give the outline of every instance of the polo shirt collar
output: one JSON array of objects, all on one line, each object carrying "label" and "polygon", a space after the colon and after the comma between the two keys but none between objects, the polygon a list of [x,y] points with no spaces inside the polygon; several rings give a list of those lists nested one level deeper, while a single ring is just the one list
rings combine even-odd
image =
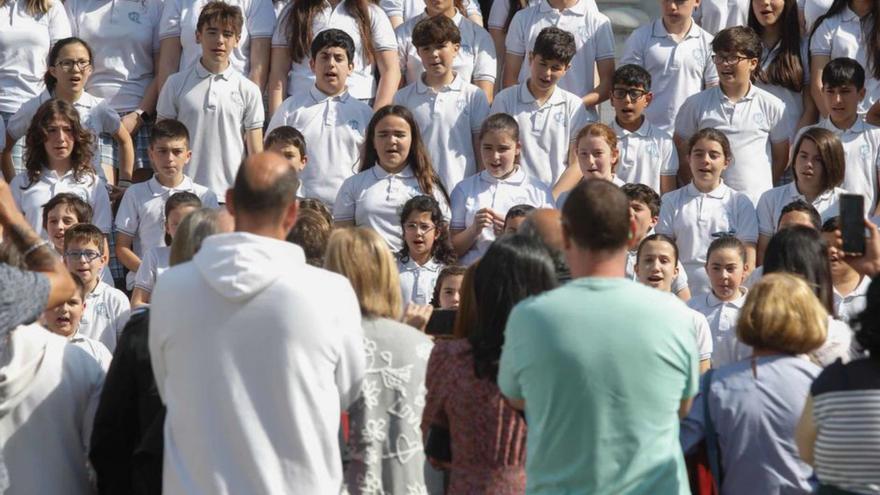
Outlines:
[{"label": "polo shirt collar", "polygon": [[841,19],[843,22],[847,22],[860,21],[860,17],[853,11],[847,6],[841,11]]},{"label": "polo shirt collar", "polygon": [[634,131],[630,131],[625,129],[618,124],[615,117],[615,119],[612,119],[612,127],[615,132],[618,136],[622,135],[624,136],[628,135],[633,134],[643,137],[649,137],[650,132],[650,124],[647,118],[644,118],[642,125]]},{"label": "polo shirt collar", "polygon": [[505,184],[509,184],[513,186],[521,186],[526,179],[526,173],[521,166],[517,166],[517,168],[511,175],[506,178],[502,179],[497,178],[491,175],[488,170],[484,170],[479,173],[480,180],[490,184],[497,184],[501,183]]},{"label": "polo shirt collar", "polygon": [[394,174],[388,172],[377,163],[369,170],[372,170],[374,177],[378,180],[382,180],[388,178],[392,176],[400,178],[413,178],[414,174],[410,166],[408,165],[399,172]]},{"label": "polo shirt collar", "polygon": [[833,291],[833,295],[838,299],[842,301],[855,296],[856,295],[865,295],[872,281],[871,277],[865,276],[861,276],[859,283],[850,293],[845,296],[840,294],[837,289],[832,287]]},{"label": "polo shirt collar", "polygon": [[198,61],[195,65],[195,70],[196,74],[200,79],[204,79],[210,76],[218,76],[225,80],[230,80],[233,74],[236,70],[230,62],[226,69],[220,73],[216,74],[211,72],[206,68],[204,66],[201,61],[200,57]]},{"label": "polo shirt collar", "polygon": [[[786,188],[786,194],[789,202],[799,199],[806,201],[805,196],[799,192],[796,182],[791,182],[785,186]],[[835,194],[835,188],[831,188],[825,190],[814,199],[812,203],[815,204],[815,203],[827,200]]]},{"label": "polo shirt collar", "polygon": [[87,298],[91,298],[100,297],[104,292],[106,290],[107,284],[99,280],[95,288],[92,292],[87,295]]},{"label": "polo shirt collar", "polygon": [[[652,37],[663,38],[671,38],[671,36],[664,25],[661,17],[655,20],[652,24]],[[685,35],[683,39],[694,38],[700,37],[696,22],[692,22],[688,31]]]},{"label": "polo shirt collar", "polygon": [[154,175],[147,183],[149,189],[153,197],[163,196],[167,194],[169,196],[177,192],[193,192],[193,184],[192,179],[184,175],[183,181],[178,185],[174,187],[168,187],[161,184]]},{"label": "polo shirt collar", "polygon": [[403,270],[408,271],[415,271],[420,269],[435,272],[439,271],[443,266],[439,263],[432,257],[423,265],[419,265],[414,261],[412,257],[409,257],[408,261],[402,265]]},{"label": "polo shirt collar", "polygon": [[712,291],[709,291],[706,297],[707,304],[711,307],[715,307],[727,304],[736,308],[741,309],[744,305],[747,293],[747,289],[743,287],[740,287],[740,296],[732,301],[723,301],[716,297]]},{"label": "polo shirt collar", "polygon": [[40,175],[40,179],[48,183],[53,184],[69,178],[69,179],[73,180],[73,170],[72,168],[63,174],[59,176],[55,171],[50,169],[47,167],[43,167],[42,172]]},{"label": "polo shirt collar", "polygon": [[[750,86],[746,94],[737,101],[737,103],[748,101],[752,99],[756,96],[757,91],[757,87],[754,83],[750,83]],[[720,85],[714,87],[717,93],[722,102],[729,101],[729,97],[722,91]]]},{"label": "polo shirt collar", "polygon": [[452,81],[448,84],[436,90],[425,83],[423,79],[425,75],[425,72],[416,81],[416,91],[420,94],[425,94],[429,92],[434,92],[438,93],[452,91],[460,92],[463,87],[463,79],[456,73],[455,73]]},{"label": "polo shirt collar", "polygon": [[698,196],[703,195],[716,199],[721,199],[726,195],[729,188],[722,180],[719,186],[713,190],[708,193],[704,193],[697,189],[693,183],[693,181],[686,186],[685,191],[689,196],[694,197]]},{"label": "polo shirt collar", "polygon": [[[528,88],[527,80],[519,85],[519,98],[521,103],[526,104],[537,103],[537,99]],[[543,105],[555,105],[564,102],[564,98],[562,92],[557,84],[552,93]]]},{"label": "polo shirt collar", "polygon": [[[565,13],[570,13],[581,16],[585,16],[588,12],[587,3],[585,0],[579,0],[576,4],[560,12]],[[539,6],[539,11],[544,14],[557,10],[551,6],[547,0],[542,0]]]},{"label": "polo shirt collar", "polygon": [[349,95],[347,86],[343,92],[335,96],[331,96],[324,93],[313,84],[309,89],[309,93],[315,103],[321,103],[330,100],[341,101],[339,102],[345,103],[348,99],[350,95]]}]

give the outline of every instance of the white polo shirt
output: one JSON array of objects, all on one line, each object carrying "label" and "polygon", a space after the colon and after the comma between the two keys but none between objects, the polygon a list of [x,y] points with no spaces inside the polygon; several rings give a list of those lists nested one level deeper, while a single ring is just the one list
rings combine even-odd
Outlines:
[{"label": "white polo shirt", "polygon": [[[559,83],[559,87],[582,97],[591,91],[596,86],[595,75],[595,62],[615,58],[614,38],[610,20],[604,14],[592,9],[593,5],[585,0],[579,0],[577,4],[561,12],[550,6],[547,0],[542,0],[539,4],[523,9],[516,13],[509,27],[506,39],[506,52],[524,57],[519,76],[518,82],[524,83],[529,76],[528,53],[532,51],[536,39],[543,28],[554,26],[569,32],[574,36],[577,51],[571,62],[571,67]],[[594,107],[590,111],[594,120],[599,118]]]},{"label": "white polo shirt", "polygon": [[702,128],[714,128],[724,133],[730,141],[733,158],[723,177],[728,186],[747,195],[755,204],[762,193],[773,187],[772,176],[771,143],[787,142],[794,130],[789,128],[783,114],[785,109],[783,102],[771,94],[752,84],[746,95],[735,103],[731,102],[717,85],[687,98],[676,117],[675,134],[686,140]]},{"label": "white polo shirt", "polygon": [[692,295],[703,294],[711,289],[705,269],[707,251],[710,244],[718,235],[732,233],[743,242],[756,244],[758,236],[758,223],[754,208],[750,200],[743,194],[735,191],[723,183],[710,193],[702,193],[691,183],[684,187],[663,195],[659,221],[655,228],[656,232],[669,236],[675,240],[679,249],[680,259],[687,273]]},{"label": "white polo shirt", "polygon": [[159,27],[163,6],[163,0],[121,0],[66,0],[64,4],[69,16],[73,35],[84,39],[93,50],[92,70],[86,88],[91,94],[105,99],[116,112],[130,112],[137,109],[143,96],[154,77],[159,48]]},{"label": "white polo shirt", "polygon": [[43,81],[50,47],[58,40],[71,36],[70,24],[62,2],[58,0],[52,0],[48,11],[45,15],[33,16],[26,11],[27,0],[8,0],[0,9],[0,58],[0,112],[16,112],[25,101],[38,95],[44,86]]},{"label": "white polo shirt", "polygon": [[405,106],[412,112],[421,132],[423,141],[431,157],[434,168],[447,190],[452,190],[461,180],[474,174],[477,170],[477,158],[474,151],[474,134],[478,133],[483,122],[489,113],[489,104],[483,91],[457,74],[451,83],[437,90],[426,85],[420,78],[414,83],[398,91],[394,97],[394,103]]},{"label": "white polo shirt", "polygon": [[845,296],[841,295],[835,288],[833,291],[833,303],[836,315],[842,321],[849,323],[863,311],[867,306],[867,293],[872,281],[871,277],[863,276],[855,289]]},{"label": "white polo shirt", "polygon": [[701,313],[688,307],[687,312],[692,321],[692,327],[697,345],[697,349],[699,354],[699,360],[701,361],[710,359],[713,353],[713,341],[709,325],[705,316]]},{"label": "white polo shirt", "polygon": [[443,265],[439,263],[432,258],[422,266],[418,264],[409,257],[407,262],[403,263],[399,258],[397,261],[397,266],[399,273],[399,280],[404,308],[409,303],[423,305],[430,304],[433,297],[433,293],[436,282]]},{"label": "white polo shirt", "polygon": [[833,2],[833,0],[797,0],[798,6],[803,12],[806,31],[804,32],[811,32],[814,24],[818,18],[828,12],[829,9]]},{"label": "white polo shirt", "polygon": [[[199,15],[202,9],[211,0],[164,0],[159,35],[161,40],[179,36],[182,47],[179,66],[181,72],[193,66],[198,66],[202,51],[201,45],[196,43],[196,28]],[[242,11],[244,21],[238,46],[230,55],[229,59],[232,66],[246,77],[249,73],[250,43],[252,39],[271,38],[275,28],[276,19],[272,0],[224,0],[229,4],[239,7]]]},{"label": "white polo shirt", "polygon": [[677,151],[670,136],[656,127],[646,118],[641,126],[636,131],[631,132],[619,126],[614,118],[611,125],[618,138],[619,159],[616,171],[616,176],[625,183],[642,184],[649,186],[660,194],[660,176],[676,176],[679,167]]},{"label": "white polo shirt", "polygon": [[99,341],[86,337],[76,332],[69,340],[69,345],[73,345],[82,349],[91,356],[100,367],[106,373],[112,360],[112,355],[104,344]]},{"label": "white polo shirt", "polygon": [[152,293],[153,288],[159,276],[170,267],[170,246],[160,246],[148,250],[143,257],[142,262],[136,274],[134,282],[134,287],[142,290],[148,293]]},{"label": "white polo shirt", "polygon": [[[560,193],[556,200],[556,208],[560,210],[562,209],[565,203],[573,188]],[[612,174],[612,178],[609,182],[618,187],[621,187],[627,183],[619,178],[616,174]],[[586,179],[581,179],[582,182]]]},{"label": "white polo shirt", "polygon": [[305,168],[299,175],[301,182],[300,196],[320,199],[324,204],[332,205],[344,180],[356,173],[360,157],[360,148],[364,141],[366,129],[372,116],[371,107],[353,96],[348,92],[332,97],[325,95],[313,84],[309,90],[286,99],[274,114],[266,131],[267,134],[279,126],[291,126],[300,131],[305,139],[308,162]]},{"label": "white polo shirt", "polygon": [[741,295],[732,301],[726,302],[717,298],[712,291],[692,297],[687,303],[689,307],[704,315],[708,322],[714,342],[712,357],[712,367],[717,368],[735,362],[751,354],[751,348],[739,341],[736,335],[736,327],[739,315],[746,299],[747,289],[741,287]]},{"label": "white polo shirt", "polygon": [[[803,91],[797,92],[781,86],[756,82],[756,86],[770,93],[780,99],[784,105],[783,119],[785,120],[787,128],[791,129],[793,134],[797,127],[798,123],[804,111],[803,98],[803,92],[809,92],[810,75],[809,66],[808,43],[805,39],[802,44],[801,54],[803,83]],[[761,60],[761,67],[763,71],[767,71],[770,65],[778,55],[779,51],[779,43],[769,50],[765,46],[764,48]]]},{"label": "white polo shirt", "polygon": [[[687,273],[680,260],[677,263],[678,274],[673,280],[671,290],[673,294],[677,294],[683,290],[689,288]],[[638,276],[635,271],[635,266],[637,262],[638,254],[638,246],[637,248],[628,251],[625,269],[625,277],[631,280],[638,282]],[[653,228],[645,234],[646,238],[654,233]]]},{"label": "white polo shirt", "polygon": [[[357,20],[347,12],[346,2],[340,2],[333,8],[328,1],[324,0],[322,10],[316,13],[311,27],[313,39],[322,31],[333,28],[342,30],[351,35],[355,45],[354,68],[347,81],[348,90],[356,99],[365,100],[375,97],[376,83],[374,76],[374,67],[366,56],[360,35]],[[373,47],[375,52],[398,50],[393,28],[385,12],[377,5],[368,2]],[[288,84],[288,95],[295,96],[299,93],[305,92],[314,85],[315,77],[309,66],[309,56],[300,61],[293,61]],[[287,6],[279,18],[278,25],[272,38],[272,48],[285,48],[289,46],[289,39],[287,19],[291,6]]]},{"label": "white polo shirt", "polygon": [[26,171],[16,175],[10,184],[10,189],[16,204],[23,213],[30,226],[45,239],[49,236],[44,230],[42,222],[43,205],[55,196],[61,193],[71,193],[76,195],[91,206],[93,210],[92,224],[98,227],[103,233],[107,234],[111,233],[112,212],[106,185],[101,179],[94,175],[84,172],[77,181],[72,170],[59,177],[55,171],[43,168],[40,178],[36,182],[25,189],[29,182]]},{"label": "white polo shirt", "polygon": [[748,12],[751,7],[750,0],[705,0],[700,2],[699,6],[695,10],[693,16],[703,29],[714,35],[725,28],[737,26],[747,26]]},{"label": "white polo shirt", "polygon": [[[453,63],[453,70],[464,80],[468,82],[477,81],[488,81],[494,84],[496,78],[497,64],[494,44],[488,32],[471,20],[456,12],[452,20],[458,26],[461,37],[460,49]],[[419,80],[424,68],[416,48],[412,43],[412,34],[416,25],[428,15],[424,12],[399,26],[395,31],[400,60],[401,70],[407,84],[412,84]]]},{"label": "white polo shirt", "polygon": [[[520,168],[509,177],[499,180],[485,170],[462,181],[453,191],[451,196],[452,208],[452,217],[450,228],[456,230],[465,229],[474,223],[474,218],[479,209],[490,208],[503,217],[511,207],[522,204],[526,204],[539,208],[552,208],[554,203],[548,186],[527,175],[523,169]],[[493,228],[484,228],[471,248],[459,261],[463,265],[470,265],[484,254],[496,237]]]},{"label": "white polo shirt", "polygon": [[[105,180],[103,168],[101,164],[101,154],[98,147],[100,134],[104,133],[113,134],[117,132],[121,125],[121,120],[118,114],[107,102],[84,91],[80,97],[73,105],[79,115],[81,125],[93,132],[93,157],[92,164],[100,177]],[[10,118],[7,132],[14,140],[18,140],[25,136],[33,118],[40,106],[53,97],[44,89],[39,95],[25,102],[14,116]]]},{"label": "white polo shirt", "polygon": [[859,109],[860,114],[866,113],[871,106],[880,96],[880,80],[873,77],[871,72],[868,68],[867,45],[862,30],[860,17],[846,6],[843,11],[836,15],[825,19],[822,23],[815,27],[815,31],[810,40],[810,53],[814,56],[818,55],[827,56],[831,59],[846,57],[854,59],[859,62],[866,72],[865,86],[866,90],[866,97],[860,102]]},{"label": "white polo shirt", "polygon": [[262,97],[259,88],[231,65],[220,74],[212,74],[198,62],[192,68],[170,75],[159,96],[157,112],[160,119],[177,119],[186,125],[190,134],[190,145],[193,157],[188,166],[187,173],[197,183],[209,188],[219,197],[225,197],[225,192],[234,182],[235,175],[246,152],[243,134],[249,130],[262,128],[264,117]]},{"label": "white polo shirt", "polygon": [[118,339],[129,317],[130,311],[130,305],[129,300],[123,292],[102,282],[100,280],[94,290],[86,296],[85,307],[78,332],[84,336],[102,342],[112,354],[113,353]]},{"label": "white polo shirt", "polygon": [[[405,23],[424,14],[426,7],[424,0],[379,0],[378,4],[389,18],[396,16],[402,17]],[[476,0],[472,1],[464,0],[465,14],[469,17],[474,15],[483,16],[479,4]]]},{"label": "white polo shirt", "polygon": [[528,88],[526,81],[517,85],[507,88],[498,93],[491,106],[490,113],[507,113],[516,119],[520,128],[520,138],[522,146],[521,165],[532,178],[551,186],[555,184],[566,167],[569,147],[582,127],[593,121],[583,105],[581,98],[557,86],[547,100],[540,106]]},{"label": "white polo shirt", "polygon": [[833,132],[840,138],[845,152],[846,164],[843,182],[840,186],[848,192],[865,196],[865,210],[868,215],[872,214],[878,200],[878,170],[880,170],[880,127],[876,127],[867,123],[860,117],[851,128],[844,130],[839,129],[831,122],[830,118],[823,118],[816,126]]},{"label": "white polo shirt", "polygon": [[[393,252],[399,251],[403,244],[400,211],[406,201],[415,196],[425,194],[421,189],[417,179],[409,166],[395,174],[390,174],[377,164],[346,179],[340,189],[333,208],[334,221],[354,221],[356,225],[371,228],[382,236]],[[440,205],[444,218],[449,218],[449,204],[436,184],[433,188],[433,195]]]},{"label": "white polo shirt", "polygon": [[[759,234],[769,237],[776,232],[778,224],[783,208],[792,202],[800,199],[806,201],[805,196],[800,193],[795,182],[771,189],[762,195],[756,207],[759,227]],[[839,215],[839,195],[848,192],[838,186],[823,192],[810,203],[820,215],[823,223],[829,219]]]},{"label": "white polo shirt", "polygon": [[[510,3],[502,1],[492,2],[488,19],[486,23],[488,29],[494,29],[506,31],[505,25],[510,11]],[[594,10],[599,11],[594,0],[585,0]],[[538,4],[542,0],[528,0],[527,7],[530,7]]]},{"label": "white polo shirt", "polygon": [[639,28],[628,37],[619,65],[632,64],[641,66],[650,72],[652,79],[651,90],[654,96],[650,105],[645,109],[644,114],[651,123],[672,135],[676,116],[680,107],[686,98],[699,92],[709,85],[717,84],[718,80],[716,68],[711,58],[712,51],[711,44],[713,37],[694,22],[682,41],[677,43],[666,29],[661,18]]}]

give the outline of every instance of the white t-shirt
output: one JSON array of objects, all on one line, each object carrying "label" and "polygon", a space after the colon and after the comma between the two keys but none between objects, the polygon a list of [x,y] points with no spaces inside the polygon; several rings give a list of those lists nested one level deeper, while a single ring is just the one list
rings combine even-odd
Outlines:
[{"label": "white t-shirt", "polygon": [[86,296],[84,312],[80,323],[79,332],[82,336],[99,341],[106,346],[111,353],[115,351],[117,341],[130,315],[130,301],[123,292],[99,280],[94,290]]},{"label": "white t-shirt", "polygon": [[457,74],[451,83],[437,90],[426,85],[420,78],[414,83],[398,91],[394,97],[394,103],[405,106],[412,112],[418,126],[436,172],[447,190],[452,190],[461,180],[474,174],[477,170],[477,158],[474,150],[475,134],[479,133],[480,128],[489,113],[489,103],[483,91]]},{"label": "white t-shirt", "polygon": [[746,288],[741,288],[741,295],[732,301],[722,301],[716,297],[712,291],[692,297],[688,302],[688,306],[704,315],[708,321],[714,342],[714,348],[711,359],[713,368],[717,368],[737,361],[752,354],[752,348],[740,342],[736,335],[736,326],[740,312],[745,302],[747,292]]},{"label": "white t-shirt", "polygon": [[718,78],[716,68],[711,58],[712,51],[711,44],[713,37],[694,22],[682,42],[676,42],[667,31],[660,18],[649,24],[638,28],[628,37],[619,65],[632,64],[641,66],[650,72],[652,79],[651,90],[654,96],[650,105],[645,109],[644,114],[651,123],[670,134],[674,131],[675,119],[679,109],[687,97],[699,92],[709,85],[717,84]]},{"label": "white t-shirt", "polygon": [[755,204],[762,193],[773,187],[772,176],[771,144],[787,142],[793,133],[784,117],[784,104],[780,99],[752,84],[746,95],[735,103],[731,102],[718,86],[709,88],[686,99],[676,118],[675,134],[686,140],[702,128],[714,128],[724,133],[730,141],[733,155],[730,165],[722,175],[729,187],[746,194]]},{"label": "white t-shirt", "polygon": [[[378,233],[388,244],[393,253],[402,249],[402,229],[400,219],[400,210],[409,199],[415,196],[425,194],[421,189],[417,179],[409,166],[397,173],[390,174],[377,164],[344,180],[337,196],[333,210],[334,221],[354,221],[355,225],[369,227]],[[433,195],[439,203],[445,218],[449,218],[449,205],[440,188],[434,184]]]},{"label": "white t-shirt", "polygon": [[867,215],[873,212],[879,197],[878,190],[878,170],[880,170],[880,128],[868,124],[861,118],[857,120],[851,128],[844,130],[837,128],[829,118],[823,118],[816,126],[831,131],[840,138],[844,149],[846,164],[844,175],[844,180],[841,187],[848,192],[855,194],[862,194],[865,198],[865,211]]},{"label": "white t-shirt", "polygon": [[270,132],[280,126],[290,126],[300,131],[305,139],[308,162],[305,168],[299,175],[301,182],[300,196],[320,199],[324,204],[332,205],[344,180],[354,174],[360,160],[360,148],[363,144],[366,129],[372,116],[372,108],[346,92],[334,97],[327,96],[313,85],[309,90],[287,98],[273,115],[266,132]]},{"label": "white t-shirt", "polygon": [[711,290],[705,268],[707,250],[712,241],[719,235],[732,234],[745,243],[756,244],[758,236],[758,223],[754,207],[748,197],[731,189],[723,183],[711,192],[703,194],[691,183],[686,186],[663,195],[658,224],[655,228],[656,232],[669,236],[675,240],[679,249],[680,259],[687,273],[692,295],[696,296]]},{"label": "white t-shirt", "polygon": [[48,238],[48,234],[44,231],[42,220],[43,205],[55,196],[61,193],[71,193],[76,195],[91,206],[93,210],[92,223],[104,233],[108,235],[111,231],[112,212],[106,184],[98,177],[89,173],[82,173],[78,181],[75,177],[72,170],[59,177],[55,171],[43,168],[40,178],[28,187],[29,180],[26,171],[16,175],[10,185],[12,195],[17,205],[32,228],[44,238]]},{"label": "white t-shirt", "polygon": [[142,290],[148,293],[151,293],[159,276],[170,267],[170,246],[158,246],[147,251],[143,258],[134,280],[134,287]]},{"label": "white t-shirt", "polygon": [[751,7],[751,0],[703,0],[695,10],[693,15],[695,20],[699,23],[702,28],[713,35],[726,28],[737,26],[747,26],[748,14]]},{"label": "white t-shirt", "polygon": [[409,257],[407,262],[403,263],[399,258],[397,261],[397,266],[399,273],[399,281],[401,289],[402,299],[404,307],[409,303],[423,305],[431,303],[436,282],[443,265],[437,262],[432,258],[422,266],[418,264]]},{"label": "white t-shirt", "polygon": [[508,88],[498,93],[491,106],[490,113],[506,113],[514,117],[519,125],[522,148],[521,157],[521,166],[534,179],[553,186],[567,166],[569,148],[581,128],[593,120],[588,113],[579,97],[557,86],[549,98],[540,106],[527,86],[527,81]]},{"label": "white t-shirt", "polygon": [[[556,27],[569,32],[574,36],[577,51],[571,62],[571,67],[559,82],[558,86],[582,98],[596,86],[595,75],[595,62],[614,58],[615,54],[614,38],[610,20],[604,14],[592,9],[591,3],[586,0],[579,0],[577,4],[561,12],[550,6],[547,0],[543,0],[536,5],[526,8],[516,13],[509,27],[506,39],[506,49],[508,53],[524,57],[517,82],[524,83],[529,76],[528,54],[532,49],[539,34],[545,27]],[[599,117],[594,107],[588,110],[595,121]]]},{"label": "white t-shirt", "polygon": [[225,197],[226,190],[231,187],[241,162],[245,155],[244,133],[253,129],[262,129],[264,118],[264,109],[260,89],[231,65],[219,74],[210,73],[200,62],[188,69],[169,76],[159,96],[157,112],[160,119],[176,119],[184,123],[189,131],[192,158],[185,171],[196,183],[206,186],[219,198]]},{"label": "white t-shirt", "polygon": [[[488,81],[494,83],[496,79],[497,64],[495,48],[492,39],[487,31],[469,19],[457,12],[452,20],[458,26],[461,38],[460,49],[453,63],[453,70],[464,80],[468,82],[479,81]],[[407,84],[412,84],[419,80],[424,68],[416,48],[412,43],[412,34],[416,24],[428,17],[426,13],[422,13],[399,26],[395,31],[402,74]]]},{"label": "white t-shirt", "polygon": [[[179,37],[182,47],[179,67],[181,72],[197,65],[202,52],[202,46],[196,43],[196,28],[199,15],[202,9],[211,0],[163,0],[164,4],[159,33],[160,39]],[[242,11],[244,21],[238,47],[234,49],[229,58],[233,68],[246,77],[250,69],[250,43],[252,39],[272,37],[276,22],[274,8],[271,0],[224,0],[229,4],[239,7]]]},{"label": "white t-shirt", "polygon": [[[453,191],[451,196],[452,208],[452,219],[449,227],[454,230],[465,229],[473,224],[476,213],[483,208],[490,208],[503,217],[511,207],[522,204],[526,204],[539,208],[553,208],[553,199],[549,187],[527,175],[522,168],[518,168],[513,174],[504,179],[498,179],[485,170],[462,181]],[[459,261],[463,265],[470,265],[484,254],[496,237],[492,226],[482,230],[472,247]]]},{"label": "white t-shirt", "polygon": [[679,170],[678,155],[671,137],[666,133],[651,124],[649,120],[645,119],[642,125],[635,131],[631,132],[619,126],[615,118],[611,125],[618,139],[619,158],[615,174],[623,183],[643,184],[650,187],[660,195],[660,176],[675,176]]},{"label": "white t-shirt", "polygon": [[9,348],[12,354],[0,366],[0,450],[6,495],[56,494],[89,495],[94,493],[90,478],[87,457],[94,415],[98,405],[105,374],[98,363],[85,351],[74,345],[68,345],[67,339],[51,333],[36,323],[14,329],[10,334]]},{"label": "white t-shirt", "polygon": [[867,306],[867,293],[872,281],[871,277],[863,276],[855,289],[845,296],[841,295],[835,288],[833,291],[833,300],[835,312],[838,318],[844,322],[849,323],[863,311]]},{"label": "white t-shirt", "polygon": [[86,88],[90,93],[102,98],[117,112],[130,112],[137,109],[143,96],[154,77],[160,44],[159,29],[164,0],[119,1],[111,0],[65,0],[64,5],[70,18],[73,35],[81,38],[87,42],[93,51],[92,70]]},{"label": "white t-shirt", "polygon": [[0,112],[16,112],[24,102],[38,95],[44,88],[43,80],[50,48],[56,41],[71,36],[70,24],[63,3],[59,0],[51,0],[49,10],[45,15],[33,16],[27,13],[27,0],[8,0],[0,9],[0,53]]},{"label": "white t-shirt", "polygon": [[[810,87],[809,55],[808,52],[809,48],[807,40],[803,40],[800,53],[802,65],[803,87],[802,91],[796,92],[782,86],[769,84],[765,84],[758,82],[756,86],[770,93],[778,98],[783,102],[784,106],[783,118],[786,122],[785,126],[793,132],[797,129],[798,123],[804,111],[803,96],[805,92],[809,95]],[[770,49],[764,48],[761,60],[761,70],[766,71],[779,53],[779,43]]]},{"label": "white t-shirt", "polygon": [[[756,209],[759,227],[759,234],[769,237],[776,232],[778,224],[783,208],[790,203],[799,199],[806,201],[806,199],[798,190],[795,181],[783,186],[774,188],[766,192],[761,196]],[[825,191],[810,202],[820,215],[823,223],[829,219],[839,215],[839,195],[848,192],[841,188],[836,187]]]},{"label": "white t-shirt", "polygon": [[[348,13],[345,2],[339,2],[334,8],[325,0],[322,8],[313,19],[311,30],[313,38],[322,31],[333,28],[342,30],[351,35],[355,45],[354,68],[347,81],[348,91],[357,99],[365,100],[375,97],[376,85],[373,74],[374,68],[365,53],[356,18]],[[376,4],[368,3],[370,27],[374,52],[398,50],[393,28],[385,12]],[[309,66],[309,56],[300,61],[293,61],[288,86],[288,95],[293,96],[306,91],[314,85],[315,77]],[[278,21],[278,26],[272,38],[272,48],[289,47],[288,14],[293,4],[291,3],[282,13]]]}]

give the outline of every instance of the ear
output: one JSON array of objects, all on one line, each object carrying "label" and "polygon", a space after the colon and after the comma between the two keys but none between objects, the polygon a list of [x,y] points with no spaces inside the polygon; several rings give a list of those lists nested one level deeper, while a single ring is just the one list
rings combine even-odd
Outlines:
[{"label": "ear", "polygon": [[651,219],[651,227],[655,227],[659,220],[659,216],[652,216]]},{"label": "ear", "polygon": [[314,73],[315,73],[315,60],[310,57],[308,62],[310,70]]},{"label": "ear", "polygon": [[866,95],[866,88],[863,87],[858,93],[859,99],[860,101],[863,100]]},{"label": "ear", "polygon": [[191,159],[192,155],[192,151],[191,149],[187,149],[187,150],[185,153],[185,159],[184,163],[187,164],[188,164]]},{"label": "ear", "polygon": [[453,46],[455,55],[458,55],[459,52],[461,47],[460,43],[454,43]]},{"label": "ear", "polygon": [[197,44],[201,44],[201,33],[197,30],[196,29],[195,36],[196,42]]},{"label": "ear", "polygon": [[646,106],[646,107],[650,105],[653,100],[653,96],[654,96],[652,92],[648,92],[648,93],[644,95]]},{"label": "ear", "polygon": [[634,217],[629,217],[628,237],[627,248],[631,250],[637,247],[639,242],[636,238],[637,227],[637,223]]},{"label": "ear", "polygon": [[294,226],[296,222],[299,208],[299,201],[295,200],[289,206],[284,214],[284,217],[282,221],[282,227],[284,230],[285,234],[290,232],[290,231]]}]

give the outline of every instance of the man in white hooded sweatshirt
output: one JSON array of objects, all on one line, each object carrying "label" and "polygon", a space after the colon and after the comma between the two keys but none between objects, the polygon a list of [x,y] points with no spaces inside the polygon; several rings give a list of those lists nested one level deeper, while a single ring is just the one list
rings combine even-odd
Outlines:
[{"label": "man in white hooded sweatshirt", "polygon": [[253,155],[245,161],[226,197],[227,207],[235,218],[236,232],[208,237],[191,262],[175,266],[160,277],[153,293],[148,346],[159,393],[166,406],[163,494],[338,494],[343,480],[338,439],[341,412],[356,398],[366,368],[358,302],[349,282],[341,276],[307,265],[301,247],[283,241],[296,220],[298,178],[281,156],[270,152]]}]

